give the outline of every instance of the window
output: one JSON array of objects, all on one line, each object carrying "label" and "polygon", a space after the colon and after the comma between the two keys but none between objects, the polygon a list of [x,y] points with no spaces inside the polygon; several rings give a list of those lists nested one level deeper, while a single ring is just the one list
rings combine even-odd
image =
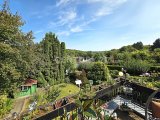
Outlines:
[{"label": "window", "polygon": [[28,86],[23,86],[22,85],[21,90],[24,91],[28,90]]}]

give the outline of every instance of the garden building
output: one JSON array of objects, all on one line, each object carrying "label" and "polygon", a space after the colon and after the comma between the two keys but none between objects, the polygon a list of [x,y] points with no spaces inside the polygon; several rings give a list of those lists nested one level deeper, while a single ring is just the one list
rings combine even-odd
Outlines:
[{"label": "garden building", "polygon": [[19,92],[18,97],[27,96],[27,95],[31,95],[36,92],[37,86],[37,80],[29,79],[28,78],[22,86],[21,84],[20,94]]}]

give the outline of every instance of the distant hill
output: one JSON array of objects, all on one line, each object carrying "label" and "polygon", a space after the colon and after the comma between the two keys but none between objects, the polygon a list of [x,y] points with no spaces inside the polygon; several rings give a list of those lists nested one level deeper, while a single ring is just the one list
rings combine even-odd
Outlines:
[{"label": "distant hill", "polygon": [[158,37],[153,44],[154,45],[143,45],[143,43],[142,42],[138,42],[131,45],[123,46],[122,47],[118,49],[114,49],[107,51],[83,51],[79,50],[67,49],[66,52],[68,56],[76,57],[93,58],[96,60],[94,61],[102,61],[108,63],[106,64],[116,65],[120,65],[125,62],[131,59],[141,60],[147,62],[152,65],[160,65],[160,40]]}]

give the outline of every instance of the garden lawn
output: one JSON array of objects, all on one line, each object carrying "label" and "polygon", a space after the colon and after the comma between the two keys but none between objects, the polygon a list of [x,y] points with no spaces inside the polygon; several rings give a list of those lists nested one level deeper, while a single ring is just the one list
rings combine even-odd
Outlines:
[{"label": "garden lawn", "polygon": [[57,100],[70,95],[77,94],[79,91],[79,87],[75,86],[77,85],[69,84],[63,84],[65,83],[54,86],[59,88],[58,89],[60,90],[60,93],[58,97],[56,98]]}]

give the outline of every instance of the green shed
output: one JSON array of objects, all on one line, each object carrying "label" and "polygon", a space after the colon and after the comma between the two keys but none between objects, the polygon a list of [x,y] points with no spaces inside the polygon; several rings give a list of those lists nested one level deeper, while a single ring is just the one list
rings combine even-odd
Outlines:
[{"label": "green shed", "polygon": [[37,80],[29,79],[28,78],[22,86],[21,84],[21,90],[19,94],[18,93],[18,97],[27,96],[27,95],[31,95],[36,92],[37,88]]}]

